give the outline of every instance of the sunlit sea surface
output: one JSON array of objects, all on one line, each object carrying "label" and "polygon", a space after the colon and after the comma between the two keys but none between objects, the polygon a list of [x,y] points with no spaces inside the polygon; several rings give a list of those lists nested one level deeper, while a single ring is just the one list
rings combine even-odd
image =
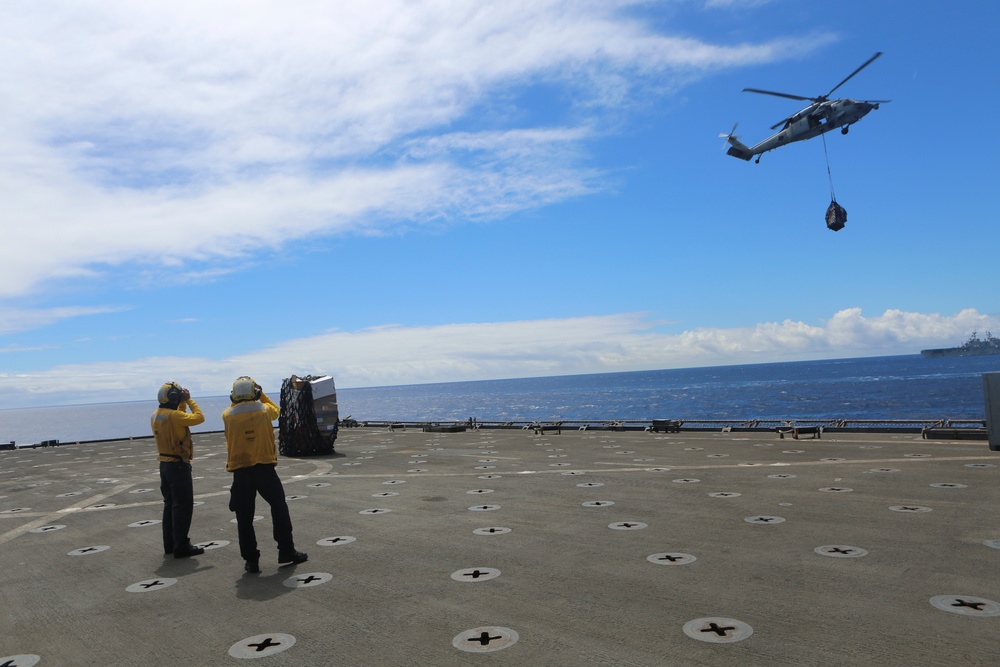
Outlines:
[{"label": "sunlit sea surface", "polygon": [[[361,420],[441,421],[475,419],[482,421],[581,420],[647,420],[661,417],[688,420],[811,419],[889,420],[922,419],[984,419],[982,373],[1000,372],[1000,355],[930,359],[915,355],[567,376],[337,390],[341,415]],[[0,410],[0,442],[26,443],[52,439],[68,442],[150,435],[149,418],[157,404],[147,401]],[[221,411],[230,405],[227,397],[196,397],[208,419],[196,431],[222,431]]]}]

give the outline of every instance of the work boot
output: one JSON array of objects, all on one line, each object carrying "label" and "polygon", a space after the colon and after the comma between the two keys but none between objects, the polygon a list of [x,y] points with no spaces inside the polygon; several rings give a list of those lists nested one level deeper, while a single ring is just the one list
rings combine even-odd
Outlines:
[{"label": "work boot", "polygon": [[247,560],[244,567],[245,571],[252,574],[260,573],[259,560]]},{"label": "work boot", "polygon": [[279,564],[286,564],[290,563],[295,564],[305,562],[309,559],[305,552],[300,552],[293,550],[288,552],[279,552],[279,556],[278,560]]},{"label": "work boot", "polygon": [[190,545],[174,550],[174,558],[177,559],[186,558],[203,554],[205,550],[203,548]]}]

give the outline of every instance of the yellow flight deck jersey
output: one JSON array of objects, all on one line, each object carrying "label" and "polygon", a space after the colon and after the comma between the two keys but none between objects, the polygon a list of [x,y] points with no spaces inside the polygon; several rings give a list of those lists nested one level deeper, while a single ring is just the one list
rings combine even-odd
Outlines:
[{"label": "yellow flight deck jersey", "polygon": [[[157,461],[171,462],[180,460],[189,464],[193,455],[192,441],[189,427],[198,425],[204,422],[205,418],[202,411],[194,400],[189,399],[179,404],[177,409],[172,409],[161,407],[154,412],[151,418],[151,424],[157,449],[159,454]],[[192,409],[190,414],[186,411],[187,405]]]},{"label": "yellow flight deck jersey", "polygon": [[228,472],[259,464],[277,464],[277,452],[272,422],[279,417],[280,409],[269,397],[262,393],[259,402],[255,401],[235,403],[223,412],[222,416],[225,427],[225,433],[228,455],[226,468]]}]

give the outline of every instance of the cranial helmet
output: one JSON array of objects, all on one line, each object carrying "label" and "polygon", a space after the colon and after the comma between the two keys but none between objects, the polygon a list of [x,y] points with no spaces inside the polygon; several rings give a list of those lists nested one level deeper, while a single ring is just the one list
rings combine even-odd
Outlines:
[{"label": "cranial helmet", "polygon": [[234,382],[230,398],[234,403],[248,401],[258,400],[261,395],[261,389],[251,377],[247,376],[242,376]]},{"label": "cranial helmet", "polygon": [[182,395],[182,388],[175,382],[169,382],[162,385],[159,390],[157,396],[158,402],[162,405],[174,403],[179,403]]}]

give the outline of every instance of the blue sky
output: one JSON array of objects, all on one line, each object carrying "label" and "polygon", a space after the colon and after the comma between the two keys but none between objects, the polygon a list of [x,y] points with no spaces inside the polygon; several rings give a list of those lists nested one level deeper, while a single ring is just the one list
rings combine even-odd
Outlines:
[{"label": "blue sky", "polygon": [[[958,344],[973,330],[999,332],[996,187],[999,140],[990,113],[998,104],[1000,4],[985,0],[959,3],[851,0],[830,4],[781,0],[561,0],[324,2],[211,0],[159,2],[21,0],[0,4],[0,217],[0,404],[5,407],[145,399],[166,379],[177,379],[197,394],[222,395],[237,375],[250,374],[273,392],[290,374],[332,373],[341,387],[351,387],[913,353],[924,347]],[[772,133],[768,128],[805,105],[791,100],[740,92],[746,86],[810,96],[823,94],[878,50],[886,54],[837,91],[836,96],[894,100],[827,142],[837,199],[849,212],[846,229],[831,233],[823,222],[830,195],[821,139],[794,144],[765,155],[758,166],[725,155],[720,135],[733,127],[750,146]]]}]

